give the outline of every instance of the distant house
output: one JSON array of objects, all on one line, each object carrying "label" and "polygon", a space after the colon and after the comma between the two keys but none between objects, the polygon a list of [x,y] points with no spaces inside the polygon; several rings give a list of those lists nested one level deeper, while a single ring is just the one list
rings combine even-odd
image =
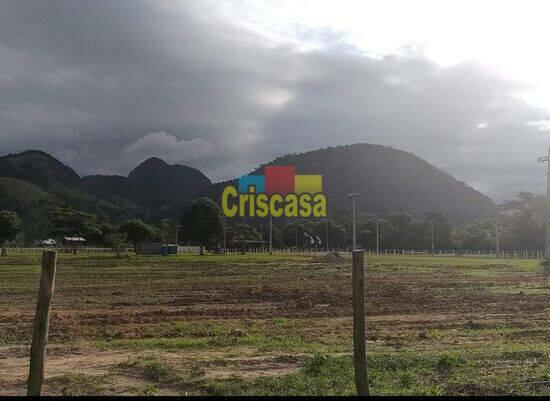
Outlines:
[{"label": "distant house", "polygon": [[51,239],[40,240],[36,241],[36,245],[40,246],[38,247],[54,246],[58,243],[53,239],[49,238]]},{"label": "distant house", "polygon": [[63,237],[63,240],[67,243],[65,244],[70,244],[77,243],[81,244],[87,241],[82,237]]},{"label": "distant house", "polygon": [[82,237],[63,237],[63,239],[66,245],[70,246],[73,250],[73,254],[77,255],[76,254],[77,248],[78,250],[79,245],[83,246],[85,244],[86,240]]}]

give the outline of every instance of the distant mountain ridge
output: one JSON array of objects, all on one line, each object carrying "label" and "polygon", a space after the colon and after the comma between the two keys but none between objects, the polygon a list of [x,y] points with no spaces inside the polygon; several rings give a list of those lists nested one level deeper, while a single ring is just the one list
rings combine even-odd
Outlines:
[{"label": "distant mountain ridge", "polygon": [[177,215],[186,202],[192,199],[195,195],[204,191],[212,185],[210,179],[197,169],[179,164],[170,165],[158,158],[153,157],[146,160],[129,173],[128,177],[118,176],[104,176],[98,175],[83,177],[80,188],[84,191],[106,199],[116,204],[120,204],[130,200],[141,207],[146,215],[151,218],[166,217],[170,215]]},{"label": "distant mountain ridge", "polygon": [[211,181],[199,170],[183,165],[170,165],[157,158],[150,158],[131,171],[128,177],[96,175],[81,177],[73,170],[49,154],[39,150],[28,150],[17,154],[10,154],[0,158],[0,177],[10,177],[28,182],[55,196],[56,200],[78,209],[88,211],[104,217],[118,219],[136,216],[150,220],[177,215],[185,203],[198,193],[211,186]]},{"label": "distant mountain ridge", "polygon": [[[332,147],[296,154],[291,154],[279,157],[255,170],[250,174],[263,174],[263,168],[267,165],[295,165],[297,174],[321,174],[323,178],[323,191],[327,197],[329,212],[351,207],[348,195],[354,189],[360,194],[357,198],[357,206],[360,211],[377,214],[381,217],[394,212],[405,212],[420,218],[425,212],[434,211],[440,212],[457,222],[469,221],[485,215],[494,209],[493,200],[411,153],[386,146],[360,143],[351,145]],[[227,184],[235,184],[236,180],[232,180],[214,184],[208,195],[219,200],[223,189]]]},{"label": "distant mountain ridge", "polygon": [[[353,144],[282,156],[256,169],[252,174],[262,174],[265,165],[295,165],[298,174],[321,174],[323,178],[323,188],[328,200],[329,214],[343,208],[349,208],[350,204],[347,194],[354,189],[358,192],[357,204],[359,211],[377,214],[381,217],[394,212],[405,212],[420,218],[424,212],[435,211],[443,213],[456,222],[469,221],[493,211],[494,205],[491,199],[411,153],[380,145],[362,144]],[[178,218],[187,202],[201,195],[209,196],[219,202],[224,185],[234,184],[235,180],[212,184],[209,178],[197,169],[179,164],[171,165],[156,157],[149,158],[131,171],[127,177],[115,175],[93,175],[81,177],[72,169],[45,152],[31,150],[20,153],[0,157],[0,177],[11,177],[31,183],[50,194],[54,195],[56,200],[66,203],[75,208],[91,212],[115,220],[131,217],[140,217],[153,222],[165,217]],[[26,188],[22,183],[4,185],[4,193],[9,193],[9,188]]]},{"label": "distant mountain ridge", "polygon": [[69,167],[65,165],[48,153],[38,150],[28,150],[17,154],[11,154],[0,157],[0,177],[9,177],[22,179],[46,188],[51,188],[76,185],[80,179],[79,175]]}]

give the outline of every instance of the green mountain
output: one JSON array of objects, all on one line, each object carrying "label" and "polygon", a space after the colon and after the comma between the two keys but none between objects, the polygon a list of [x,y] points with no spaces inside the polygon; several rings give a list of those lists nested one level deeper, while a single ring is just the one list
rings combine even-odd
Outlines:
[{"label": "green mountain", "polygon": [[18,178],[35,184],[45,189],[56,190],[77,185],[80,179],[79,175],[69,167],[60,162],[52,156],[47,153],[36,150],[29,150],[18,154],[10,154],[0,158],[0,177],[9,177]]},{"label": "green mountain", "polygon": [[151,220],[157,220],[163,217],[178,217],[186,202],[193,199],[196,195],[211,187],[212,183],[204,174],[197,169],[181,165],[170,165],[158,158],[154,157],[148,159],[131,171],[127,178],[122,176],[94,176],[84,177],[81,182],[80,189],[107,200],[122,207],[137,206],[136,212]]},{"label": "green mountain", "polygon": [[170,165],[157,158],[148,159],[131,172],[128,177],[95,175],[81,178],[75,171],[47,153],[36,150],[29,150],[24,152],[0,157],[0,177],[4,184],[0,186],[0,205],[5,205],[22,212],[23,206],[29,204],[27,200],[18,203],[16,199],[21,199],[21,193],[26,191],[34,197],[40,190],[42,201],[63,203],[76,209],[93,213],[104,219],[114,221],[136,216],[148,220],[155,221],[164,217],[177,217],[186,202],[193,198],[196,194],[211,186],[211,181],[197,169],[180,165]]},{"label": "green mountain", "polygon": [[[102,218],[107,219],[115,217],[128,215],[126,210],[103,199],[79,189],[81,179],[77,173],[69,167],[47,153],[37,150],[30,150],[17,154],[11,154],[0,158],[0,177],[16,178],[27,183],[33,184],[41,190],[49,194],[48,202],[63,203],[76,209],[87,211],[96,214]],[[13,195],[12,191],[8,191],[7,195]]]},{"label": "green mountain", "polygon": [[[441,212],[456,222],[469,221],[485,215],[495,209],[491,199],[411,153],[384,146],[367,144],[353,144],[282,156],[274,160],[266,165],[295,165],[297,174],[321,174],[323,178],[323,190],[327,198],[329,215],[351,207],[351,203],[347,195],[355,189],[359,194],[357,198],[357,209],[365,213],[373,213],[383,217],[394,212],[405,212],[415,217],[421,217],[427,211]],[[218,201],[226,184],[235,184],[235,180],[216,184],[207,194]],[[250,174],[263,174],[263,165]]]}]

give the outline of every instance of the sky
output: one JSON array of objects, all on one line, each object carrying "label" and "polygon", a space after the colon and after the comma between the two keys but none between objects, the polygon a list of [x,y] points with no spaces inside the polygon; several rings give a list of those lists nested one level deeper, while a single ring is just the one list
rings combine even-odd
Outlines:
[{"label": "sky", "polygon": [[0,154],[36,148],[49,152],[82,174],[125,174],[149,157],[156,156],[170,163],[180,163],[199,168],[214,181],[234,178],[282,154],[301,152],[331,146],[362,142],[386,145],[415,154],[497,200],[515,195],[519,190],[545,191],[545,166],[537,161],[550,144],[550,54],[546,51],[550,28],[546,21],[550,8],[546,1],[394,1],[254,0],[150,1],[143,0],[91,1],[49,1],[6,0],[0,3]]}]

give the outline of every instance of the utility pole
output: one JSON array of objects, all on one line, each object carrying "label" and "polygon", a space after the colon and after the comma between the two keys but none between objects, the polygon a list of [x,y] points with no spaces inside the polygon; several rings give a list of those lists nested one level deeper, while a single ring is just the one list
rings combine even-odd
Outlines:
[{"label": "utility pole", "polygon": [[434,233],[434,229],[433,220],[430,220],[431,234],[431,243],[432,255],[435,255],[435,250]]},{"label": "utility pole", "polygon": [[498,258],[500,253],[500,235],[499,231],[500,217],[500,206],[497,206],[495,224],[495,233],[496,245],[495,243],[496,258]]},{"label": "utility pole", "polygon": [[270,213],[269,220],[269,252],[270,256],[273,252],[272,241],[272,216]]},{"label": "utility pole", "polygon": [[550,146],[547,151],[547,156],[539,157],[538,160],[540,162],[547,162],[547,187],[546,204],[547,208],[546,217],[546,225],[545,246],[545,250],[544,257],[546,261],[550,261]]},{"label": "utility pole", "polygon": [[326,219],[326,247],[327,253],[329,250],[329,219]]},{"label": "utility pole", "polygon": [[224,214],[224,228],[223,239],[223,243],[224,253],[226,252],[227,248],[227,218]]},{"label": "utility pole", "polygon": [[175,243],[177,247],[178,244],[178,232],[181,227],[181,226],[176,224],[174,227],[175,229]]},{"label": "utility pole", "polygon": [[352,245],[352,250],[354,250],[357,248],[356,235],[356,216],[355,199],[358,194],[354,189],[352,193],[348,194],[348,195],[352,200],[352,238],[353,236]]},{"label": "utility pole", "polygon": [[376,254],[379,254],[379,222],[377,216],[376,219]]}]

